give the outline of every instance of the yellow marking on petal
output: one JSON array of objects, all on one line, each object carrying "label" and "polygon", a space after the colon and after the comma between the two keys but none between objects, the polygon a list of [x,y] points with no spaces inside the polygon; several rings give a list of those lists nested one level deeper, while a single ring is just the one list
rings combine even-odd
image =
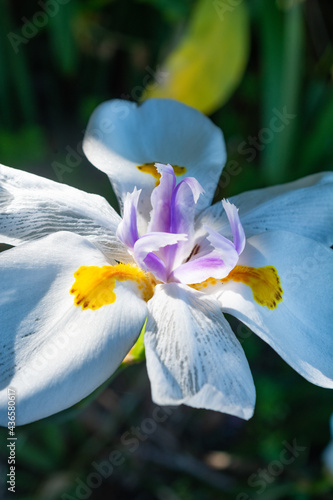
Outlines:
[{"label": "yellow marking on petal", "polygon": [[221,283],[222,280],[210,277],[204,281],[199,283],[191,284],[189,286],[195,289],[200,291],[201,289],[206,288],[210,286],[214,286],[219,283]]},{"label": "yellow marking on petal", "polygon": [[189,285],[197,290],[219,283],[226,283],[230,281],[239,282],[249,286],[252,290],[254,300],[259,304],[267,307],[272,310],[276,308],[278,303],[282,301],[282,297],[283,291],[281,287],[280,278],[275,267],[269,266],[261,267],[257,268],[246,266],[237,265],[229,274],[227,277],[219,280],[213,278],[209,278],[203,282]]},{"label": "yellow marking on petal", "polygon": [[136,282],[142,298],[147,302],[153,295],[156,282],[152,276],[135,265],[119,263],[114,266],[105,266],[101,267],[93,266],[82,266],[74,273],[75,281],[70,291],[75,297],[73,302],[77,306],[81,306],[83,310],[89,309],[94,310],[101,308],[102,306],[114,303],[116,299],[116,295],[114,289],[116,281],[123,281],[130,280]]},{"label": "yellow marking on petal", "polygon": [[[159,185],[160,181],[161,174],[157,171],[157,169],[155,165],[156,161],[155,163],[147,163],[137,166],[137,167],[141,172],[150,174],[151,175],[156,179],[155,187]],[[176,176],[180,176],[186,173],[187,170],[185,166],[172,165],[174,172]]]}]

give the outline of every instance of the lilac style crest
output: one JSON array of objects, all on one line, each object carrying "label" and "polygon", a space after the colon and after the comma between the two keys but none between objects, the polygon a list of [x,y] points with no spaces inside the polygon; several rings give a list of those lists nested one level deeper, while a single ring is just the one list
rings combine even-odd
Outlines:
[{"label": "lilac style crest", "polygon": [[205,192],[199,182],[193,177],[184,178],[177,186],[174,171],[172,165],[156,164],[157,171],[161,176],[159,185],[152,191],[151,198],[152,208],[146,234],[139,236],[137,225],[137,207],[141,192],[135,188],[132,193],[128,193],[124,203],[124,217],[117,230],[117,236],[128,248],[139,266],[154,275],[156,279],[164,283],[173,282],[188,284],[203,281],[211,277],[218,279],[225,278],[236,265],[245,245],[245,235],[238,214],[236,206],[225,200],[222,203],[230,224],[233,237],[233,242],[205,225],[205,235],[198,235],[195,231],[195,208],[200,195]]}]

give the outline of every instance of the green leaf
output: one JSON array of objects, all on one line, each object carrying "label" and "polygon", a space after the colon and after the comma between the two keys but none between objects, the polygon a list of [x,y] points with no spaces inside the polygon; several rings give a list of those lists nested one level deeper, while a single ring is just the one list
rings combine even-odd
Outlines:
[{"label": "green leaf", "polygon": [[13,132],[0,128],[0,154],[2,163],[6,164],[15,165],[26,164],[30,162],[35,162],[44,160],[47,149],[43,130],[39,126],[32,125],[26,126]]},{"label": "green leaf", "polygon": [[139,362],[146,360],[145,359],[144,334],[147,321],[147,318],[146,320],[137,341],[123,361],[122,366]]},{"label": "green leaf", "polygon": [[247,10],[244,2],[234,7],[221,0],[210,2],[199,0],[190,20],[188,28],[179,44],[166,60],[160,73],[153,84],[149,85],[143,95],[144,98],[156,97],[161,98],[174,98],[194,107],[209,115],[227,101],[241,80],[247,62],[249,50],[249,22]]},{"label": "green leaf", "polygon": [[300,175],[306,175],[314,171],[323,169],[322,164],[326,157],[329,158],[327,162],[331,168],[333,166],[331,153],[332,149],[332,140],[331,138],[333,126],[333,93],[330,88],[326,95],[325,103],[318,112],[317,118],[314,123],[310,133],[304,143],[304,147],[300,155],[300,160],[299,164],[300,168]]},{"label": "green leaf", "polygon": [[7,126],[13,122],[12,117],[9,97],[10,81],[10,74],[6,69],[8,64],[7,59],[7,50],[6,43],[8,43],[8,39],[6,39],[7,30],[5,24],[2,19],[0,22],[0,110],[1,118],[2,122],[7,124]]},{"label": "green leaf", "polygon": [[[20,112],[24,120],[28,124],[32,124],[36,123],[37,113],[36,103],[32,83],[32,79],[29,61],[23,48],[27,40],[20,42],[16,46],[11,37],[19,36],[19,39],[24,39],[16,31],[12,31],[13,24],[7,2],[5,2],[3,6],[0,18],[0,31],[1,35],[6,34],[5,40],[4,38],[0,47],[1,53],[0,64],[4,66],[0,68],[1,73],[7,73],[0,77],[0,83],[3,87],[0,94],[1,106],[8,115],[8,106],[12,111],[14,102],[12,99],[12,94],[18,102]],[[16,124],[20,116],[16,116],[12,118],[7,123],[4,121],[7,127],[10,122]],[[7,99],[9,105],[4,104],[4,99]],[[0,119],[5,119],[2,115]]]},{"label": "green leaf", "polygon": [[53,471],[55,464],[55,460],[53,456],[45,449],[38,444],[32,441],[32,439],[18,439],[17,442],[16,452],[19,463],[24,465],[32,469],[39,470],[42,472]]},{"label": "green leaf", "polygon": [[68,5],[61,5],[60,4],[58,14],[50,18],[48,29],[55,62],[63,74],[68,75],[72,75],[76,70],[78,59],[77,47],[74,39],[73,30],[73,26],[75,19],[77,8],[77,2],[73,0]]},{"label": "green leaf", "polygon": [[189,6],[189,2],[186,0],[138,0],[139,2],[149,4],[160,11],[163,16],[171,22],[176,22],[188,15]]},{"label": "green leaf", "polygon": [[[260,132],[264,135],[267,130],[270,135],[265,141],[261,156],[262,164],[262,171],[267,182],[271,184],[287,180],[291,180],[296,133],[299,125],[299,97],[303,71],[304,40],[302,12],[301,5],[294,4],[282,13],[273,2],[261,2],[260,7],[260,21],[262,62],[262,127]],[[281,114],[291,117],[285,121],[279,122],[280,127],[276,128],[274,124]]]}]

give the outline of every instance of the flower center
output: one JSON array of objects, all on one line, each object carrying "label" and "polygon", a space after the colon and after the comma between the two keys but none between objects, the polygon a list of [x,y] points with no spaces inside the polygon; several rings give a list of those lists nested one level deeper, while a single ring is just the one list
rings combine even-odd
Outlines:
[{"label": "flower center", "polygon": [[187,170],[183,167],[159,164],[143,164],[139,169],[154,176],[158,182],[151,195],[151,211],[146,233],[140,236],[137,225],[138,204],[141,191],[134,189],[133,193],[127,193],[124,203],[123,219],[117,229],[117,236],[122,243],[126,245],[136,264],[129,265],[121,263],[115,266],[91,267],[81,266],[74,275],[75,281],[70,293],[75,295],[74,304],[83,308],[95,310],[116,300],[115,287],[116,281],[134,281],[144,300],[148,301],[154,295],[154,288],[157,283],[175,282],[185,284],[202,291],[211,286],[221,286],[230,281],[242,283],[250,287],[256,302],[271,309],[276,308],[278,303],[282,301],[282,290],[277,270],[272,266],[256,268],[238,265],[239,257],[244,249],[246,241],[244,231],[238,215],[238,209],[227,200],[222,201],[232,232],[232,241],[207,226],[195,230],[195,212],[197,201],[204,190],[195,178],[185,178],[177,185],[175,176],[177,168],[185,170],[177,172],[179,176]]},{"label": "flower center", "polygon": [[231,225],[233,237],[232,241],[217,233],[208,227],[201,228],[200,236],[195,227],[196,205],[200,196],[205,191],[195,178],[188,177],[182,180],[177,184],[174,168],[170,165],[155,164],[153,172],[157,171],[160,177],[160,184],[152,191],[150,219],[145,234],[140,236],[137,227],[137,217],[139,197],[141,192],[135,189],[132,193],[128,193],[124,201],[124,209],[123,220],[119,225],[117,231],[118,238],[127,246],[130,253],[139,267],[153,274],[158,281],[165,282],[177,282],[185,284],[190,284],[203,281],[211,277],[219,279],[225,278],[237,263],[245,244],[245,235],[235,206],[225,201],[224,206]]}]

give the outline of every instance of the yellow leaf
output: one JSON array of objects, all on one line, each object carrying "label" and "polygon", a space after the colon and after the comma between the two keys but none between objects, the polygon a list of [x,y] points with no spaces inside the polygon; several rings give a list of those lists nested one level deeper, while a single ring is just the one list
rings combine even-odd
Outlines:
[{"label": "yellow leaf", "polygon": [[166,60],[154,83],[149,85],[144,93],[142,98],[173,98],[192,106],[209,115],[226,102],[241,80],[247,61],[249,49],[249,20],[244,0],[199,0],[194,11],[187,30],[179,44]]}]

